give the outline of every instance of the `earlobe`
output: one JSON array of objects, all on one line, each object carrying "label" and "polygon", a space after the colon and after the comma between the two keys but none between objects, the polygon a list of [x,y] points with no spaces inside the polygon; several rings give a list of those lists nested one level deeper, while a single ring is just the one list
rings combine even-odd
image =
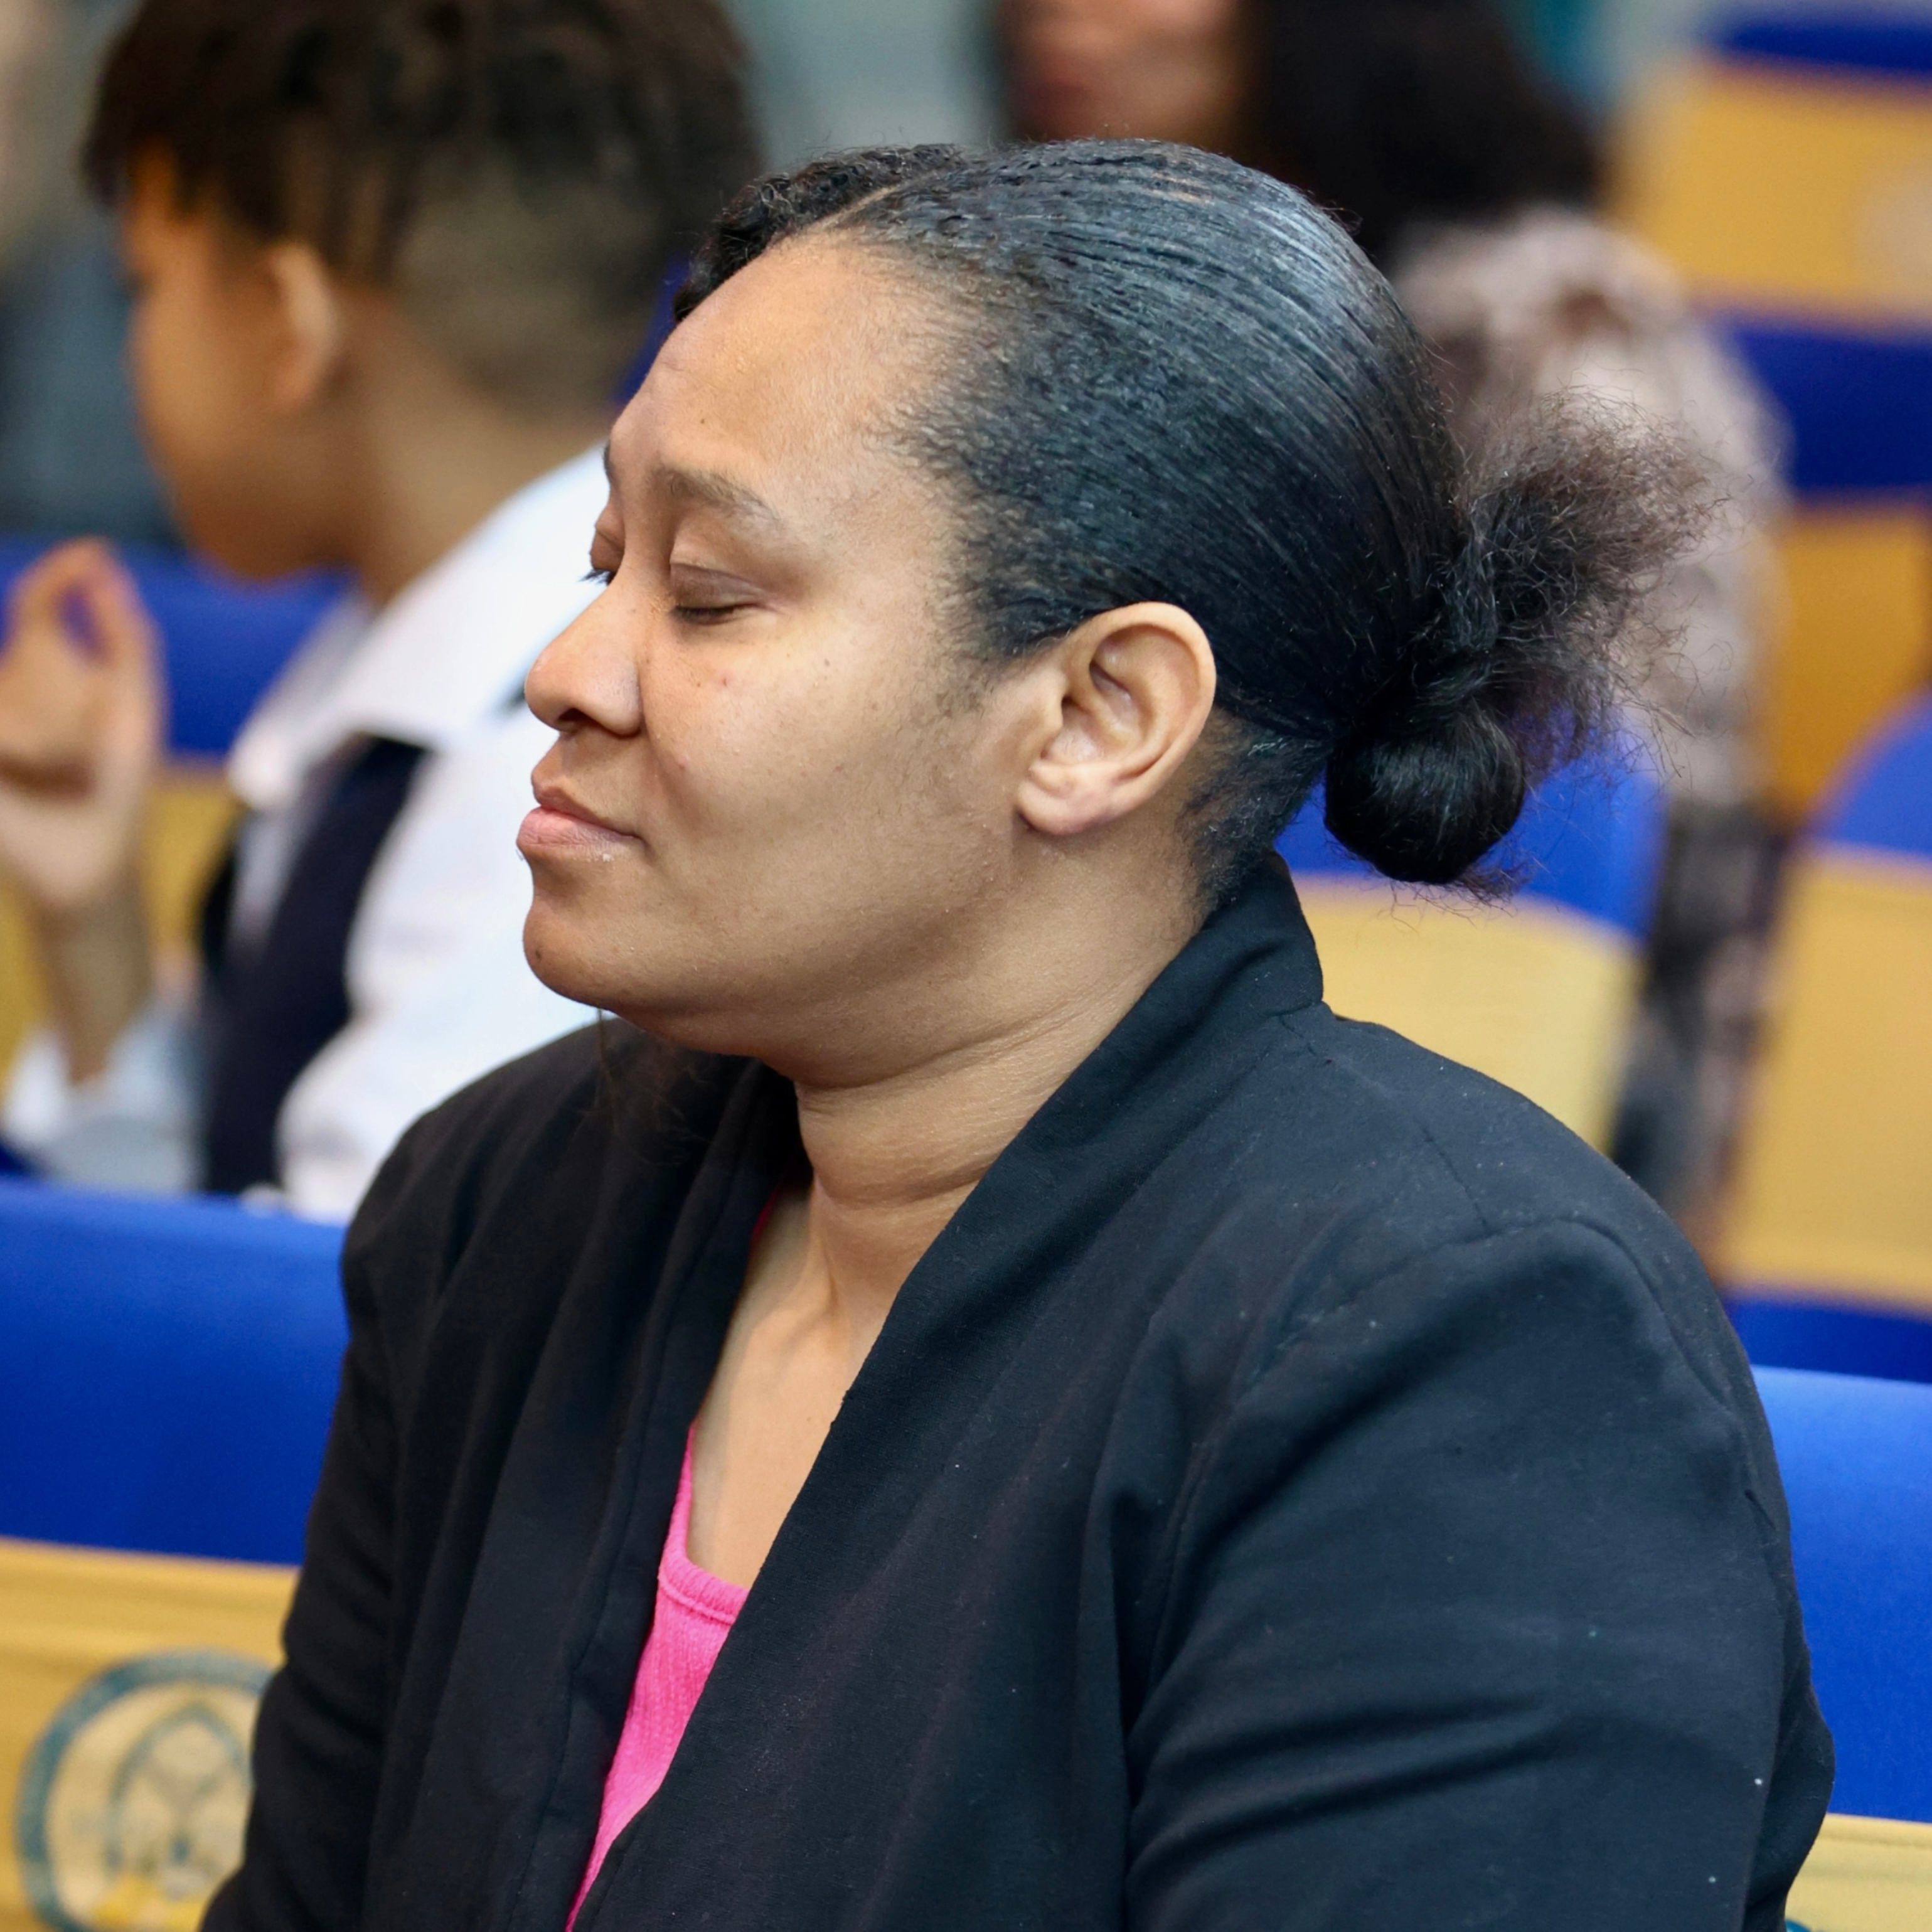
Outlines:
[{"label": "earlobe", "polygon": [[1124,818],[1166,792],[1190,755],[1211,712],[1216,680],[1212,651],[1200,624],[1178,606],[1150,603],[1105,612],[1069,634],[1052,652],[1060,696],[1058,727],[1036,752],[1024,776],[1017,801],[1021,814],[1034,830],[1052,838],[1070,837]]},{"label": "earlobe", "polygon": [[284,242],[262,250],[262,266],[272,290],[279,322],[279,338],[271,376],[271,399],[276,409],[291,415],[307,409],[326,390],[342,362],[346,326],[342,299],[332,272],[314,249],[306,243]]}]

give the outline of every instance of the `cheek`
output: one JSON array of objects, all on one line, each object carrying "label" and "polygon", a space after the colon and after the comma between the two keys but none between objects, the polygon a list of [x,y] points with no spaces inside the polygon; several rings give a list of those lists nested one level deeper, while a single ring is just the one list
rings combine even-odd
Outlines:
[{"label": "cheek", "polygon": [[181,357],[176,349],[169,306],[164,296],[151,294],[142,298],[130,321],[128,346],[129,368],[144,434],[152,451],[164,462],[171,456],[182,427],[192,420],[189,398],[185,395]]},{"label": "cheek", "polygon": [[980,828],[996,818],[992,775],[980,767],[964,721],[945,717],[901,666],[875,660],[874,675],[860,674],[830,654],[805,653],[772,676],[714,670],[684,686],[646,692],[659,806],[668,824],[664,858],[694,892],[760,918],[860,924],[956,869],[980,867]]},{"label": "cheek", "polygon": [[643,706],[651,750],[648,780],[661,791],[656,804],[682,830],[704,842],[724,841],[766,852],[812,836],[826,818],[838,818],[878,777],[867,755],[877,749],[891,705],[890,694],[838,679],[832,663],[809,652],[790,655],[778,664],[707,662],[702,652],[644,668]]},{"label": "cheek", "polygon": [[218,464],[232,442],[238,374],[236,358],[224,350],[210,320],[185,291],[164,288],[148,295],[140,304],[130,332],[130,362],[143,430],[158,460],[178,483],[191,484],[201,471]]},{"label": "cheek", "polygon": [[1183,140],[1193,138],[1192,107],[1206,76],[1220,77],[1240,56],[1239,9],[1235,0],[1143,0],[1136,6],[1131,39],[1124,41],[1116,71],[1125,114],[1139,121],[1138,132]]}]

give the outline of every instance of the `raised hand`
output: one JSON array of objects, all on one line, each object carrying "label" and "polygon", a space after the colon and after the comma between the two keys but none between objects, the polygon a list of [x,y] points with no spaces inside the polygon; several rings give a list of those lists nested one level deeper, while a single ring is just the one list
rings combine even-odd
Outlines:
[{"label": "raised hand", "polygon": [[0,869],[23,898],[35,928],[51,1001],[77,1074],[95,1071],[116,1035],[146,999],[150,976],[136,876],[144,807],[161,747],[164,709],[154,626],[125,572],[104,544],[80,541],[57,548],[21,576],[10,599],[4,648],[0,648]]}]

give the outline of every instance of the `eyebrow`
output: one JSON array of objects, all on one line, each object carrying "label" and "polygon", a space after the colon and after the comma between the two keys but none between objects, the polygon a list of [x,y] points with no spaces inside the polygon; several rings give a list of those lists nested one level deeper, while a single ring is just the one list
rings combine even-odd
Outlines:
[{"label": "eyebrow", "polygon": [[718,472],[668,466],[657,472],[658,484],[672,500],[709,508],[740,520],[777,526],[784,520],[772,505],[752,489]]},{"label": "eyebrow", "polygon": [[[776,508],[755,492],[718,472],[665,466],[656,472],[658,485],[674,501],[702,506],[743,520],[778,526],[783,521]],[[610,443],[607,440],[602,452],[606,481],[616,488]]]}]

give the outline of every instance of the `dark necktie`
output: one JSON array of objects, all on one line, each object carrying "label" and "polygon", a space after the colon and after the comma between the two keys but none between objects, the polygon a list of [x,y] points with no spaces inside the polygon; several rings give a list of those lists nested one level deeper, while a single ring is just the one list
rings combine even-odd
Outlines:
[{"label": "dark necktie", "polygon": [[370,872],[407,798],[423,748],[385,738],[370,738],[344,766],[302,844],[268,926],[253,944],[234,945],[230,932],[237,875],[233,847],[203,902],[201,928],[208,1078],[202,1128],[205,1188],[230,1194],[280,1179],[275,1127],[283,1102],[300,1075],[346,1024],[350,1014],[346,961],[351,929]]}]

